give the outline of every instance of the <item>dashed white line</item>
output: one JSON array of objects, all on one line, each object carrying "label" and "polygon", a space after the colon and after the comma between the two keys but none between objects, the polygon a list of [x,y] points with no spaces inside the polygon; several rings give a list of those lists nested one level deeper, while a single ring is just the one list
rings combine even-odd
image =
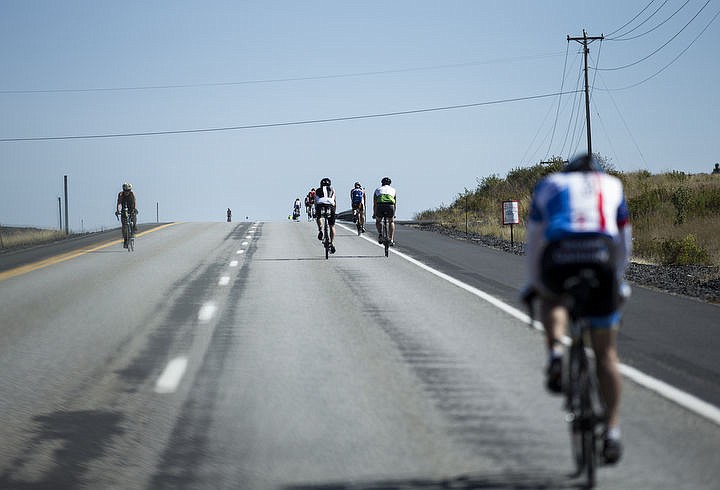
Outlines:
[{"label": "dashed white line", "polygon": [[214,315],[217,308],[214,303],[205,303],[200,309],[198,313],[198,319],[201,323],[205,323],[209,321]]},{"label": "dashed white line", "polygon": [[245,241],[241,243],[242,246],[246,246],[250,243],[246,241]]},{"label": "dashed white line", "polygon": [[237,260],[234,260],[230,262],[229,266],[232,267],[237,267],[239,263]]},{"label": "dashed white line", "polygon": [[219,283],[218,284],[222,286],[229,284],[230,280],[230,277],[228,276],[223,276],[219,279]]},{"label": "dashed white line", "polygon": [[240,254],[244,253],[244,250],[241,249],[237,251],[236,254]]},{"label": "dashed white line", "polygon": [[188,361],[186,357],[177,357],[169,362],[159,378],[156,382],[154,392],[164,394],[174,393],[183,377],[186,370]]}]

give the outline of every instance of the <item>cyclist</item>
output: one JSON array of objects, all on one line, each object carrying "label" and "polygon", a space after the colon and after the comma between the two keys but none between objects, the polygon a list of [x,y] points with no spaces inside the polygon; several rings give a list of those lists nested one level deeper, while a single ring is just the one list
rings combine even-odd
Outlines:
[{"label": "cyclist", "polygon": [[390,246],[394,246],[395,221],[394,221],[396,210],[397,192],[391,185],[391,180],[388,176],[381,179],[381,186],[374,191],[373,208],[373,217],[376,221],[376,226],[378,233],[378,242],[382,244],[382,227],[381,222],[383,217],[387,217],[389,221],[389,232]]},{"label": "cyclist", "polygon": [[361,233],[365,233],[364,222],[365,224],[365,215],[366,197],[365,190],[359,182],[356,182],[350,192],[351,204],[353,212],[353,222],[359,222]]},{"label": "cyclist", "polygon": [[126,182],[122,184],[122,190],[118,195],[115,216],[122,216],[122,230],[124,243],[123,247],[128,248],[128,238],[126,228],[127,220],[126,216],[121,212],[125,209],[127,209],[127,216],[131,219],[133,236],[136,231],[137,215],[136,200],[134,192],[132,190],[132,185]]},{"label": "cyclist", "polygon": [[294,201],[293,210],[293,220],[298,220],[299,217],[301,213],[300,209],[301,207],[301,202],[299,198],[295,198],[297,199]]},{"label": "cyclist", "polygon": [[622,299],[629,295],[629,288],[622,279],[631,251],[631,229],[628,210],[621,181],[605,173],[599,161],[593,155],[582,155],[569,162],[561,172],[550,175],[538,183],[533,193],[528,217],[526,250],[528,274],[528,284],[525,288],[524,295],[533,289],[539,293],[541,318],[544,326],[549,357],[546,382],[548,390],[555,393],[561,392],[562,342],[568,322],[567,310],[560,302],[557,295],[565,278],[570,276],[580,268],[594,268],[599,281],[598,289],[591,292],[590,301],[585,307],[590,316],[592,345],[595,354],[600,395],[606,407],[607,425],[604,437],[603,456],[607,464],[617,463],[622,454],[618,413],[622,381],[618,366],[616,343]]},{"label": "cyclist", "polygon": [[306,197],[306,201],[308,206],[309,206],[307,211],[308,215],[308,220],[315,217],[315,198],[316,192],[315,188],[312,188]]},{"label": "cyclist", "polygon": [[328,177],[321,179],[320,187],[315,190],[316,216],[316,220],[318,228],[318,240],[323,241],[323,233],[321,221],[321,212],[322,208],[330,208],[331,213],[328,219],[328,223],[330,230],[330,253],[334,254],[336,250],[334,245],[336,209],[336,203],[335,192],[331,185],[331,181]]},{"label": "cyclist", "polygon": [[226,213],[227,215],[227,222],[231,222],[232,214],[232,212],[230,208],[228,208]]}]

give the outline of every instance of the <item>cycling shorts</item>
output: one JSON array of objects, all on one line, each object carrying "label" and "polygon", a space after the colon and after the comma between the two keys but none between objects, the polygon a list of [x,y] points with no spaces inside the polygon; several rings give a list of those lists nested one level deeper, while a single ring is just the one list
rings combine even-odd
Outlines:
[{"label": "cycling shorts", "polygon": [[352,209],[355,210],[362,209],[363,205],[363,202],[361,201],[359,202],[350,204],[352,205]]},{"label": "cycling shorts", "polygon": [[330,209],[330,215],[328,218],[328,223],[330,226],[334,226],[336,218],[336,210],[334,206],[327,204],[320,204],[319,202],[316,206],[316,216],[318,220],[322,217],[322,208],[326,208]]},{"label": "cycling shorts", "polygon": [[376,208],[376,219],[379,220],[384,217],[390,218],[394,218],[395,214],[395,205],[390,203],[384,203],[380,202],[382,203],[377,203]]},{"label": "cycling shorts", "polygon": [[541,282],[551,295],[547,300],[554,303],[560,300],[559,295],[564,292],[564,284],[567,279],[578,274],[582,269],[591,269],[594,273],[598,283],[589,292],[589,296],[582,308],[582,315],[588,317],[593,328],[610,328],[620,320],[619,308],[620,304],[619,286],[615,269],[615,248],[611,238],[604,236],[590,236],[588,237],[568,237],[552,242],[546,246],[541,259]]}]

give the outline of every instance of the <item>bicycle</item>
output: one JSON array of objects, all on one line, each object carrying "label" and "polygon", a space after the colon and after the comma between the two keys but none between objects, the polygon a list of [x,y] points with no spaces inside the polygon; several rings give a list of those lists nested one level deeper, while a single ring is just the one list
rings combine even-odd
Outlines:
[{"label": "bicycle", "polygon": [[363,206],[362,211],[358,208],[355,216],[357,232],[358,236],[361,236],[362,232],[363,232],[365,219],[360,220],[361,214],[362,212],[363,218],[364,218],[364,208]]},{"label": "bicycle", "polygon": [[325,249],[325,258],[329,260],[329,255],[331,252],[332,243],[330,239],[329,226],[329,219],[331,215],[332,211],[329,206],[321,206],[321,217],[323,221],[323,245]]},{"label": "bicycle", "polygon": [[[122,210],[122,216],[123,238],[127,240],[127,247],[128,252],[134,251],[135,241],[135,234],[133,230],[133,224],[128,209],[124,207]],[[116,212],[116,218],[120,221],[120,215]]]},{"label": "bicycle", "polygon": [[381,242],[384,247],[385,257],[389,257],[389,249],[391,241],[389,237],[388,226],[388,217],[383,215],[382,221],[382,225]]},{"label": "bicycle", "polygon": [[[593,359],[588,355],[590,324],[583,310],[591,290],[599,285],[595,270],[583,268],[563,282],[562,300],[568,311],[570,341],[563,359],[563,377],[562,384],[565,397],[564,406],[570,431],[571,447],[576,470],[572,477],[577,478],[585,472],[587,479],[587,485],[591,488],[595,486],[598,461],[598,443],[602,440],[601,433],[605,419],[604,409],[598,390],[598,382]],[[523,298],[531,311],[531,326],[533,322],[532,301],[538,292],[533,290]]]}]

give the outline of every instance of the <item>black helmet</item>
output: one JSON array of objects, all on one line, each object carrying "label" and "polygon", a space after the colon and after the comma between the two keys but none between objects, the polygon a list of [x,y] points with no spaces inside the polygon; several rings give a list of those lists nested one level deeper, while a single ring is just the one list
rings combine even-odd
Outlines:
[{"label": "black helmet", "polygon": [[320,183],[321,188],[322,187],[325,186],[330,186],[331,184],[331,180],[328,178],[323,178]]},{"label": "black helmet", "polygon": [[354,187],[357,188],[361,188],[362,186],[359,182],[355,182]]},{"label": "black helmet", "polygon": [[604,172],[604,168],[597,158],[593,155],[581,154],[568,162],[563,168],[563,172]]},{"label": "black helmet", "polygon": [[388,177],[384,177],[383,179],[382,177],[381,184],[384,185],[390,185],[391,183],[391,179]]}]

